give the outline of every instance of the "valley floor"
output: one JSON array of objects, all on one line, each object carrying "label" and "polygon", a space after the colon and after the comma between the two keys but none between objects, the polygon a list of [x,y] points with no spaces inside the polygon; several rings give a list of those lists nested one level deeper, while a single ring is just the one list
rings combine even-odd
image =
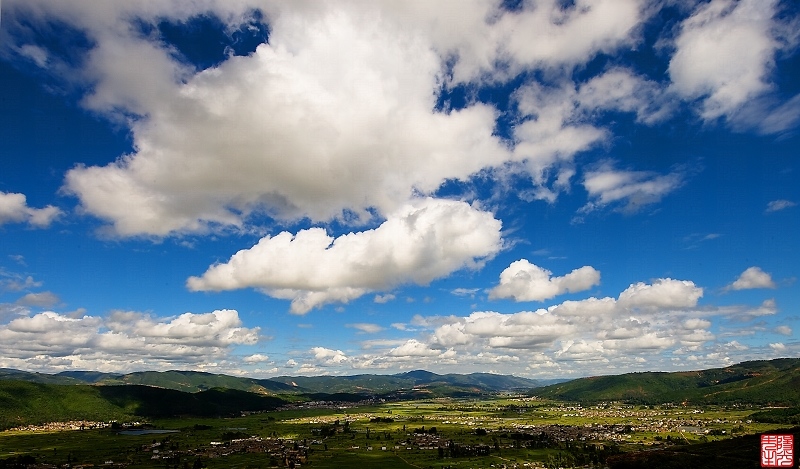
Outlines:
[{"label": "valley floor", "polygon": [[[292,406],[276,411],[223,419],[162,419],[134,426],[140,431],[122,433],[123,423],[78,422],[23,428],[0,433],[0,468],[23,467],[51,468],[58,467],[266,468],[271,467],[356,468],[496,468],[615,467],[636,467],[630,458],[620,457],[637,452],[664,449],[686,453],[686,449],[775,430],[781,426],[754,422],[749,416],[761,408],[688,407],[668,404],[657,406],[632,406],[613,403],[591,406],[568,405],[524,397],[507,397],[488,400],[435,399],[387,403],[363,407],[346,407],[337,403]],[[746,451],[736,456],[746,462],[751,458],[757,468],[759,459],[757,443],[750,454]]]}]

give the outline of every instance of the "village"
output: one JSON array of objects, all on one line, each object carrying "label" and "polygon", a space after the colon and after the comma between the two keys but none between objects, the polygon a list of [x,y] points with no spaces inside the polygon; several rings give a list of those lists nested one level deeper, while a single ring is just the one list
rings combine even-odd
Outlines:
[{"label": "village", "polygon": [[[224,419],[231,427],[214,424],[220,420],[196,421],[183,427],[163,422],[128,422],[68,421],[18,427],[6,433],[44,433],[65,432],[139,438],[120,452],[92,462],[72,460],[68,467],[140,467],[149,463],[160,467],[185,468],[220,467],[229,457],[255,461],[263,467],[303,467],[344,454],[371,453],[377,457],[441,460],[464,458],[503,458],[525,451],[579,451],[592,463],[601,455],[622,447],[680,445],[709,438],[725,438],[752,426],[746,412],[684,407],[667,404],[659,406],[636,406],[612,403],[589,406],[521,401],[506,397],[494,401],[448,400],[433,399],[400,403],[370,403],[365,407],[351,402],[319,401],[286,407],[274,413],[242,412],[240,416]],[[24,467],[40,469],[67,468],[64,463],[54,464],[42,460]],[[530,460],[521,459],[519,467],[535,467]],[[516,467],[510,463],[501,463],[495,467]]]}]

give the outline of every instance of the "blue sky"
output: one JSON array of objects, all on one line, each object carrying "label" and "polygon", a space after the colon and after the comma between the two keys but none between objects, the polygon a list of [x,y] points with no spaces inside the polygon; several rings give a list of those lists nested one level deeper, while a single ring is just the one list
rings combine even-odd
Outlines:
[{"label": "blue sky", "polygon": [[76,369],[114,371],[185,369],[263,377],[280,375],[390,373],[422,368],[441,373],[492,372],[544,378],[717,367],[746,360],[800,356],[798,311],[800,95],[800,8],[792,1],[670,1],[272,2],[266,1],[124,2],[5,0],[0,14],[0,367],[49,372]]}]

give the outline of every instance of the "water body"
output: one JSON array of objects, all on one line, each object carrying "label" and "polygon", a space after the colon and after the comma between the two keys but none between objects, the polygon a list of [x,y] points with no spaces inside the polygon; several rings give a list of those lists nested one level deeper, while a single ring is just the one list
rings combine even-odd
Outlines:
[{"label": "water body", "polygon": [[117,434],[124,435],[132,435],[136,436],[141,435],[156,434],[177,433],[181,431],[177,430],[161,430],[153,429],[151,430],[129,430],[121,431]]}]

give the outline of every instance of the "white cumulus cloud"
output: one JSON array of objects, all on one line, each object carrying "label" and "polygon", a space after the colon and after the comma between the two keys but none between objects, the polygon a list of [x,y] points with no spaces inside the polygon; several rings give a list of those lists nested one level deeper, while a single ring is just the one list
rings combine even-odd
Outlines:
[{"label": "white cumulus cloud", "polygon": [[739,290],[765,288],[775,289],[776,285],[769,273],[763,271],[760,267],[753,266],[748,268],[732,283],[725,288],[731,290]]},{"label": "white cumulus cloud", "polygon": [[697,286],[691,281],[666,278],[657,280],[651,284],[647,284],[640,282],[632,285],[620,294],[618,301],[621,305],[630,308],[657,308],[666,309],[675,308],[679,309],[696,307],[698,301],[703,295],[703,289]]},{"label": "white cumulus cloud", "polygon": [[600,272],[590,266],[581,267],[561,277],[553,277],[550,271],[530,263],[527,259],[521,259],[510,264],[500,275],[500,284],[490,290],[490,299],[507,298],[512,298],[516,301],[542,301],[569,292],[577,292],[586,290],[600,283]]},{"label": "white cumulus cloud", "polygon": [[405,283],[425,284],[463,268],[478,268],[502,248],[501,222],[488,213],[462,202],[433,199],[425,199],[401,208],[376,229],[344,235],[334,239],[321,228],[303,230],[294,235],[287,232],[262,238],[254,247],[237,252],[227,263],[211,266],[202,276],[189,278],[186,285],[193,291],[218,291],[252,287],[261,289],[270,296],[292,300],[291,311],[301,315],[315,307],[332,302],[347,302],[374,290],[386,290]]},{"label": "white cumulus cloud", "polygon": [[[440,58],[428,42],[377,9],[331,8],[320,5],[314,10],[280,8],[271,19],[270,44],[261,44],[253,55],[232,57],[217,67],[184,78],[167,51],[134,37],[125,40],[109,38],[91,52],[91,61],[102,78],[96,91],[85,100],[92,108],[108,112],[122,108],[144,116],[130,123],[137,151],[105,166],[76,167],[67,174],[65,188],[79,198],[83,209],[109,222],[118,235],[155,235],[208,230],[218,226],[241,226],[253,211],[291,220],[305,217],[323,222],[349,212],[368,218],[367,209],[377,208],[383,215],[395,210],[417,193],[431,194],[447,179],[461,179],[509,159],[509,151],[493,133],[496,110],[480,103],[449,113],[434,112],[441,67]],[[160,71],[146,80],[135,79],[132,69],[140,67]],[[123,56],[127,66],[118,63]]]},{"label": "white cumulus cloud", "polygon": [[743,104],[770,89],[769,73],[774,65],[775,53],[780,45],[774,35],[775,25],[773,21],[777,0],[713,0],[706,3],[701,3],[693,15],[682,23],[680,32],[675,41],[676,50],[670,62],[669,69],[673,89],[685,98],[703,100],[699,115],[708,120],[734,114]]},{"label": "white cumulus cloud", "polygon": [[259,339],[259,328],[247,328],[243,326],[237,312],[232,310],[220,310],[202,314],[186,313],[174,318],[162,318],[136,312],[117,311],[107,317],[89,316],[74,317],[50,311],[15,318],[0,327],[0,366],[29,369],[38,368],[37,359],[42,367],[50,371],[66,369],[96,369],[102,371],[131,371],[149,369],[161,370],[178,366],[211,367],[213,363],[229,361],[232,348],[237,345],[254,345]]},{"label": "white cumulus cloud", "polygon": [[0,192],[0,225],[8,223],[26,223],[32,227],[41,228],[45,228],[64,213],[55,206],[49,205],[43,208],[32,208],[27,205],[27,199],[25,194]]},{"label": "white cumulus cloud", "polygon": [[318,366],[335,366],[340,365],[348,361],[348,357],[340,350],[335,350],[322,347],[313,347],[310,352],[316,361]]}]

